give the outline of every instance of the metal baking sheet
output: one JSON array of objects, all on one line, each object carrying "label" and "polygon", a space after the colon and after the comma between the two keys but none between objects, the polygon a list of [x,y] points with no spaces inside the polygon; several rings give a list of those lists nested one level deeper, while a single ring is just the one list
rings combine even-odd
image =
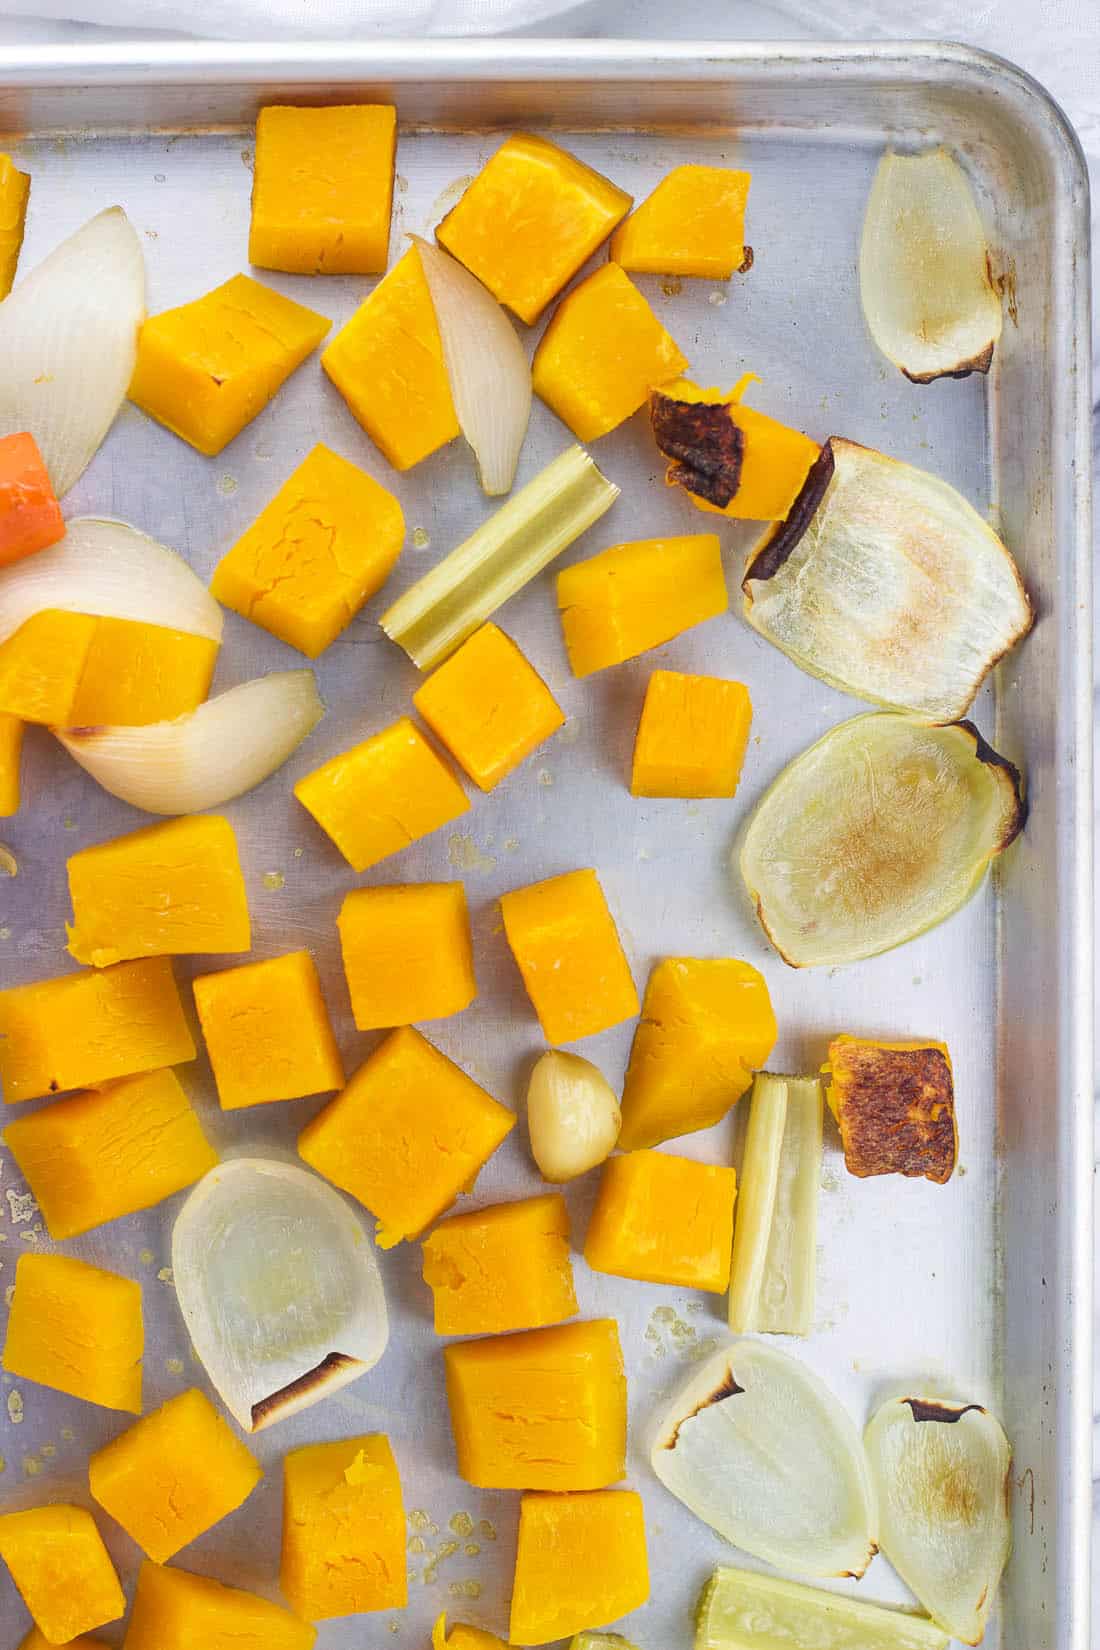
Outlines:
[{"label": "metal baking sheet", "polygon": [[[598,866],[640,984],[661,953],[744,956],[767,974],[782,1029],[773,1067],[813,1069],[834,1032],[946,1037],[957,1068],[961,1170],[949,1185],[849,1179],[830,1131],[822,1185],[818,1313],[813,1338],[796,1347],[862,1422],[887,1388],[935,1384],[994,1405],[1015,1444],[1015,1553],[987,1641],[1006,1650],[1086,1650],[1089,1446],[1089,707],[1087,185],[1074,137],[1047,95],[1014,68],[959,48],[506,42],[474,45],[25,49],[0,64],[0,139],[35,175],[23,268],[102,206],[123,203],[145,241],[152,311],[196,295],[245,265],[253,115],[266,100],[394,99],[402,116],[392,257],[407,230],[428,232],[510,126],[559,131],[576,152],[641,197],[673,163],[698,159],[750,167],[753,273],[732,283],[639,281],[707,383],[760,373],[754,404],[821,437],[839,432],[935,470],[999,517],[1039,605],[1039,625],[976,708],[979,726],[1028,771],[1032,821],[999,880],[945,926],[887,957],[846,969],[795,974],[767,946],[729,869],[730,847],[754,800],[790,757],[860,706],[803,675],[731,613],[626,666],[577,683],[565,661],[548,575],[511,603],[502,617],[567,709],[568,727],[462,821],[380,866],[371,881],[462,877],[473,909],[480,998],[462,1017],[426,1028],[476,1078],[517,1109],[539,1033],[503,940],[495,900],[503,890],[582,864]],[[325,440],[395,489],[405,509],[410,539],[388,589],[317,663],[329,715],[280,776],[228,810],[239,832],[260,958],[306,944],[317,957],[349,1070],[373,1044],[351,1026],[333,919],[354,875],[289,794],[292,780],[407,709],[417,673],[377,630],[378,612],[487,513],[461,442],[401,478],[388,470],[312,359],[219,459],[205,460],[128,406],[67,506],[124,517],[184,553],[204,577],[314,441]],[[319,1650],[422,1646],[440,1609],[505,1634],[517,1497],[471,1490],[457,1478],[418,1244],[382,1257],[393,1322],[391,1349],[376,1370],[331,1400],[255,1440],[268,1476],[243,1509],[178,1556],[181,1564],[276,1597],[281,1455],[292,1444],[378,1428],[390,1434],[402,1471],[409,1518],[411,1594],[408,1612],[322,1625]],[[853,273],[858,231],[872,169],[885,141],[950,144],[966,158],[992,225],[1010,313],[991,378],[913,387],[878,357],[863,328]],[[721,1299],[593,1276],[575,1254],[581,1312],[619,1318],[630,1378],[630,1481],[646,1498],[654,1595],[624,1627],[643,1646],[686,1647],[695,1597],[713,1565],[737,1557],[670,1498],[646,1467],[646,1434],[655,1403],[724,1330]],[[43,735],[28,738],[25,811],[3,828],[21,870],[0,892],[0,979],[11,984],[64,970],[64,857],[76,848],[133,828],[141,817],[101,794]],[[634,801],[623,783],[644,686],[653,664],[733,675],[749,684],[756,712],[745,774],[735,803]],[[6,1377],[0,1416],[0,1506],[86,1494],[86,1455],[120,1430],[121,1418]],[[167,1268],[176,1201],[65,1246],[142,1279],[148,1325],[147,1408],[203,1376],[188,1347]],[[705,525],[669,490],[640,416],[594,446],[623,497],[566,559],[633,537]],[[212,1136],[226,1153],[286,1153],[319,1100],[222,1115],[202,1060],[184,1073]],[[0,1291],[24,1247],[49,1244],[10,1158],[0,1178]],[[217,686],[300,661],[272,637],[229,615]],[[536,1190],[521,1123],[465,1206]],[[262,276],[341,323],[372,283]],[[537,403],[521,481],[566,445],[567,432]],[[735,1121],[675,1144],[684,1153],[728,1162],[737,1132]],[[617,1083],[630,1043],[626,1025],[583,1045]],[[0,1577],[0,1645],[15,1647],[26,1620],[6,1573]],[[867,1599],[908,1597],[881,1557],[857,1589]],[[593,1175],[567,1191],[578,1250],[595,1188]],[[751,533],[722,525],[731,591]],[[102,1519],[126,1583],[138,1567],[136,1548]],[[186,959],[181,976],[226,964]]]}]

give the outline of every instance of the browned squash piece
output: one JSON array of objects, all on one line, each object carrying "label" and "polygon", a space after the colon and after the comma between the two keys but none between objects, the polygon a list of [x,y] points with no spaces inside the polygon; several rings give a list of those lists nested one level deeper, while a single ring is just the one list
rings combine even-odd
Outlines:
[{"label": "browned squash piece", "polygon": [[840,1130],[848,1172],[860,1177],[894,1173],[945,1183],[954,1172],[958,1149],[951,1060],[945,1043],[913,1041],[881,1042],[844,1035],[830,1042],[828,1062],[822,1069],[826,1079],[826,1099]]}]

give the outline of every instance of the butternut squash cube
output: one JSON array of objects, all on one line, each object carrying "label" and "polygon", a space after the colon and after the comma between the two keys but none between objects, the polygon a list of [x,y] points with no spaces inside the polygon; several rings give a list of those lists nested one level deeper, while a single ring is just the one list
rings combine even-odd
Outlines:
[{"label": "butternut squash cube", "polygon": [[198,299],[148,318],[142,328],[129,396],[144,411],[206,456],[215,456],[268,405],[287,378],[317,346],[330,328],[331,321],[241,273]]},{"label": "butternut squash cube", "polygon": [[378,1220],[377,1242],[383,1249],[419,1235],[463,1192],[471,1189],[479,1171],[515,1124],[515,1115],[497,1102],[412,1027],[396,1029],[371,1053],[343,1090],[298,1136],[298,1150],[304,1161],[366,1207]]},{"label": "butternut squash cube", "polygon": [[462,1623],[456,1623],[447,1631],[445,1613],[441,1613],[434,1622],[431,1636],[432,1650],[509,1650],[502,1639],[486,1630]]},{"label": "butternut squash cube", "polygon": [[[76,1639],[67,1642],[64,1650],[111,1650],[104,1640],[82,1635]],[[17,1650],[50,1650],[50,1643],[37,1627],[33,1627],[20,1644]]]},{"label": "butternut squash cube", "polygon": [[103,617],[94,620],[94,629],[79,682],[65,719],[69,726],[145,725],[187,714],[197,708],[207,698],[220,645],[209,638],[150,624]]},{"label": "butternut squash cube", "polygon": [[192,1060],[196,1053],[169,959],[160,957],[100,970],[87,970],[0,991],[0,1085],[9,1104],[96,1084]]},{"label": "butternut squash cube", "polygon": [[669,641],[695,625],[726,612],[729,604],[718,537],[712,533],[635,541],[612,547],[559,573],[557,595],[565,644],[574,675],[582,678],[604,668],[624,662]]},{"label": "butternut squash cube", "polygon": [[599,1490],[583,1494],[562,1495],[527,1493],[521,1501],[509,1639],[516,1646],[539,1645],[612,1622],[644,1604],[650,1595],[643,1502],[636,1492]]},{"label": "butternut squash cube", "polygon": [[0,712],[0,818],[14,816],[19,810],[21,794],[20,777],[20,766],[24,724],[20,718]]},{"label": "butternut squash cube", "polygon": [[155,824],[77,852],[66,862],[74,922],[68,926],[70,954],[78,961],[100,968],[119,961],[155,956],[249,951],[251,943],[249,912],[234,830],[228,820],[218,815],[193,815]]},{"label": "butternut squash cube", "polygon": [[774,1045],[778,1033],[765,979],[751,964],[733,959],[666,958],[656,964],[650,975],[628,1065],[622,1103],[621,1151],[632,1151],[717,1124],[751,1083],[755,1070],[762,1066]]},{"label": "butternut squash cube", "polygon": [[609,249],[609,258],[629,271],[726,280],[745,263],[744,216],[751,179],[749,172],[689,163],[673,169],[615,231]]},{"label": "butternut squash cube", "polygon": [[592,1270],[620,1277],[720,1293],[728,1288],[731,1265],[736,1178],[735,1170],[645,1149],[614,1157],[605,1164],[585,1244],[584,1256]]},{"label": "butternut squash cube", "polygon": [[380,732],[322,765],[295,784],[293,793],[334,842],[354,870],[360,873],[467,812],[471,806],[458,779],[408,717],[401,718]]},{"label": "butternut squash cube", "polygon": [[840,1131],[847,1170],[859,1178],[891,1173],[946,1183],[954,1171],[959,1152],[951,1059],[946,1043],[917,1040],[883,1041],[843,1035],[830,1041],[827,1063],[822,1069],[826,1079],[825,1097]]},{"label": "butternut squash cube", "polygon": [[346,1077],[326,1008],[316,966],[310,953],[305,950],[195,978],[193,983],[195,1002],[223,1111],[293,1099],[341,1088]]},{"label": "butternut squash cube", "polygon": [[[3,1355],[3,1368],[9,1373],[106,1408],[141,1414],[144,1335],[140,1284],[114,1273],[61,1254],[25,1253],[19,1257]],[[82,1626],[100,1626],[100,1621],[87,1621]]]},{"label": "butternut squash cube", "polygon": [[43,1639],[50,1645],[69,1644],[79,1635],[121,1618],[127,1605],[113,1565],[91,1514],[84,1507],[56,1504],[0,1515],[0,1553]]},{"label": "butternut squash cube", "polygon": [[567,1491],[599,1488],[623,1478],[626,1470],[627,1387],[617,1326],[613,1319],[599,1319],[481,1340],[452,1343],[444,1349],[447,1391],[459,1473],[469,1483],[482,1488]]},{"label": "butternut squash cube", "polygon": [[640,1003],[614,921],[594,869],[584,869],[561,875],[502,895],[500,902],[506,936],[547,1041],[553,1045],[569,1042],[600,1032],[638,1013]]},{"label": "butternut squash cube", "polygon": [[566,721],[548,687],[515,644],[495,625],[487,622],[441,665],[413,695],[413,702],[428,725],[482,791],[489,792]]},{"label": "butternut squash cube", "polygon": [[7,296],[13,285],[24,234],[26,214],[31,182],[30,175],[19,171],[9,155],[0,153],[0,301]]},{"label": "butternut squash cube", "polygon": [[267,106],[257,117],[249,261],[263,268],[307,275],[382,273],[388,257],[396,136],[396,109],[390,105],[363,105],[320,107]]},{"label": "butternut squash cube", "polygon": [[415,245],[406,252],[333,339],[321,356],[322,366],[355,417],[395,470],[407,470],[455,438],[460,432],[443,355],[442,343],[428,285]]},{"label": "butternut squash cube", "polygon": [[741,683],[716,678],[655,669],[650,678],[634,746],[631,791],[634,796],[657,798],[732,798],[736,793],[751,726],[752,707],[748,689]]},{"label": "butternut squash cube", "polygon": [[406,1526],[400,1478],[388,1438],[375,1434],[308,1446],[290,1452],[285,1459],[280,1587],[298,1616],[313,1622],[365,1612],[405,1607],[407,1601]]},{"label": "butternut squash cube", "polygon": [[200,1390],[193,1388],[172,1398],[95,1453],[88,1462],[91,1494],[153,1561],[161,1564],[243,1504],[263,1475],[260,1465]]},{"label": "butternut squash cube", "polygon": [[224,1585],[218,1581],[173,1567],[163,1567],[147,1560],[141,1567],[123,1650],[313,1650],[317,1629],[280,1606],[251,1593]]},{"label": "butternut squash cube", "polygon": [[379,1029],[450,1016],[464,1010],[477,996],[465,887],[459,881],[364,888],[346,894],[337,919],[344,966],[355,1023],[359,1030]]},{"label": "butternut squash cube", "polygon": [[8,1124],[2,1135],[36,1199],[51,1239],[62,1241],[129,1214],[152,1207],[200,1179],[218,1160],[218,1155],[206,1139],[198,1117],[173,1071],[159,1070],[117,1081],[58,1102]]},{"label": "butternut squash cube", "polygon": [[700,386],[681,378],[654,393],[651,399],[651,420],[658,447],[670,461],[665,484],[684,488],[696,509],[734,519],[773,521],[787,518],[820,451],[818,444],[806,435],[742,403],[740,398],[752,374],[728,392]]},{"label": "butternut squash cube", "polygon": [[218,565],[210,585],[216,599],[313,659],[332,643],[384,583],[400,554],[406,529],[399,501],[372,477],[322,444],[317,445]]},{"label": "butternut squash cube", "polygon": [[651,390],[681,375],[688,361],[642,294],[619,265],[611,262],[594,272],[562,299],[543,335],[532,362],[533,389],[581,441],[587,443],[613,430],[646,403]]},{"label": "butternut squash cube", "polygon": [[578,1312],[570,1254],[569,1218],[564,1198],[557,1192],[456,1215],[442,1221],[424,1242],[423,1278],[433,1292],[435,1332],[442,1335],[481,1335],[537,1328],[562,1322]]},{"label": "butternut squash cube", "polygon": [[98,620],[82,614],[48,610],[33,615],[0,645],[0,713],[27,721],[62,727],[70,723],[70,713]]}]

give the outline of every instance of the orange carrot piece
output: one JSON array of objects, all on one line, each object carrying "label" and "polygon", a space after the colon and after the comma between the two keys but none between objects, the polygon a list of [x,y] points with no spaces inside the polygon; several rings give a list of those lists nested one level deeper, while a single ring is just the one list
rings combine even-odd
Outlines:
[{"label": "orange carrot piece", "polygon": [[57,542],[64,534],[65,524],[41,454],[33,436],[27,432],[0,437],[0,568]]}]

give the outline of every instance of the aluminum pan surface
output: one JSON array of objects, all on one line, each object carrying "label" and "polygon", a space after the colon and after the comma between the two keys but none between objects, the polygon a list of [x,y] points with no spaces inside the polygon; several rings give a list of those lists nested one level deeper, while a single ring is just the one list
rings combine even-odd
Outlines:
[{"label": "aluminum pan surface", "polygon": [[[1001,1405],[1018,1454],[1017,1545],[996,1642],[1017,1650],[1084,1650],[1087,1421],[1088,931],[1087,491],[1084,182],[1058,116],[1022,75],[960,49],[488,44],[453,48],[179,48],[22,53],[0,66],[0,128],[54,133],[22,147],[37,177],[25,267],[97,207],[121,199],[146,235],[153,309],[192,295],[243,265],[250,134],[193,129],[242,126],[271,95],[394,95],[411,125],[623,127],[570,145],[640,195],[676,160],[721,157],[752,167],[753,276],[726,291],[687,281],[678,296],[641,281],[707,381],[730,382],[747,366],[765,378],[756,404],[822,435],[838,430],[939,470],[981,506],[995,499],[1045,620],[1003,674],[998,739],[1029,767],[1033,823],[1008,867],[1000,910],[990,891],[946,927],[891,956],[828,976],[790,974],[764,946],[724,869],[731,839],[753,798],[791,755],[859,705],[803,677],[735,618],[701,628],[661,651],[661,663],[734,675],[749,683],[757,713],[742,792],[734,804],[633,803],[621,785],[650,658],[579,685],[567,675],[547,580],[510,605],[504,620],[559,693],[571,726],[459,826],[382,867],[378,880],[463,875],[474,911],[482,995],[476,1008],[431,1035],[512,1104],[538,1037],[499,934],[492,901],[500,890],[581,862],[599,865],[639,978],[660,951],[730,952],[761,963],[771,983],[783,1032],[773,1065],[811,1066],[833,1030],[946,1035],[958,1065],[965,1175],[946,1189],[848,1180],[832,1141],[823,1188],[818,1330],[804,1353],[861,1418],[884,1386],[925,1376]],[[244,1511],[181,1555],[182,1563],[264,1591],[273,1585],[281,1453],[294,1442],[380,1427],[392,1434],[425,1547],[437,1553],[456,1512],[490,1520],[497,1540],[472,1535],[413,1586],[407,1615],[323,1627],[319,1650],[352,1650],[394,1625],[397,1644],[420,1644],[437,1609],[504,1631],[514,1499],[468,1491],[456,1480],[416,1245],[384,1257],[395,1341],[379,1369],[339,1397],[257,1441],[270,1474]],[[948,139],[971,161],[1014,273],[1019,325],[1007,328],[994,381],[911,387],[876,358],[858,316],[853,259],[866,188],[884,132],[902,141]],[[207,463],[128,410],[71,503],[124,516],[182,550],[204,574],[316,438],[391,478],[312,362],[220,459]],[[351,875],[288,797],[289,780],[404,709],[416,675],[374,630],[378,601],[320,664],[330,715],[284,777],[232,809],[245,853],[260,956],[305,943],[316,948],[349,1066],[371,1045],[349,1027],[332,918]],[[644,1466],[646,1419],[693,1347],[722,1332],[718,1302],[591,1276],[577,1257],[582,1310],[619,1316],[632,1379],[632,1480],[647,1493],[655,1601],[627,1627],[644,1644],[686,1644],[688,1612],[702,1578],[730,1553],[654,1485]],[[26,779],[38,806],[4,828],[24,868],[5,896],[0,978],[27,979],[60,969],[64,853],[138,823],[33,738]],[[83,1490],[85,1452],[119,1430],[117,1419],[19,1382],[25,1418],[5,1427],[3,1501]],[[197,1377],[164,1279],[173,1204],[74,1243],[72,1250],[147,1279],[149,1402]],[[645,532],[707,526],[660,486],[651,448],[637,421],[594,448],[625,497],[569,558]],[[396,484],[409,521],[431,544],[406,550],[387,599],[484,515],[465,454],[457,447]],[[402,136],[397,231],[430,227],[494,140],[463,134]],[[214,1135],[227,1149],[286,1148],[316,1101],[222,1117],[199,1066],[191,1083]],[[290,651],[231,616],[221,683],[292,661]],[[537,1185],[518,1139],[482,1175],[476,1201],[519,1194]],[[370,283],[266,279],[341,320]],[[566,434],[538,408],[520,479],[561,448]],[[7,1270],[36,1220],[17,1220],[21,1182],[5,1163]],[[623,1029],[583,1046],[618,1080],[629,1038]],[[728,1155],[729,1129],[677,1145],[691,1155]],[[881,1558],[860,1595],[903,1598]],[[593,1189],[587,1181],[569,1195],[579,1242]],[[732,587],[746,535],[724,529]],[[113,1550],[129,1574],[136,1552],[116,1530]],[[0,1621],[22,1620],[2,1579]],[[89,128],[129,134],[94,143]]]}]

